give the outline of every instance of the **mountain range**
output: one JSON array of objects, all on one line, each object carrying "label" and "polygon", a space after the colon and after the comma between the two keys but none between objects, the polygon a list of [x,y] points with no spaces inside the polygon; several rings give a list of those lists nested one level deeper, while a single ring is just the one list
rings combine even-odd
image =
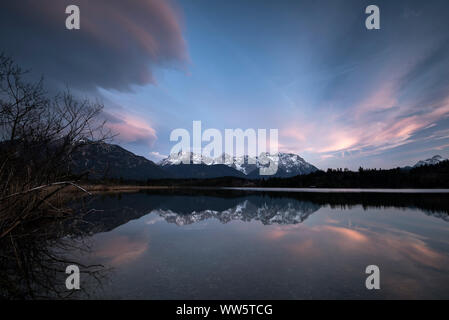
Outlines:
[{"label": "mountain range", "polygon": [[[137,155],[117,145],[105,143],[83,143],[72,157],[72,172],[77,173],[88,172],[89,179],[102,179],[106,178],[141,181],[145,181],[149,179],[204,179],[226,177],[232,177],[252,179],[269,178],[274,177],[285,178],[309,174],[320,170],[306,161],[298,155],[290,153],[279,153],[272,155],[266,153],[260,155],[277,163],[278,169],[275,175],[263,176],[259,175],[259,169],[266,166],[258,157],[251,158],[247,156],[234,157],[224,154],[216,158],[209,158],[190,152],[181,152],[177,154],[173,154],[156,164],[152,161]],[[412,168],[428,165],[435,165],[447,159],[437,155],[428,159],[419,161]],[[403,169],[411,169],[412,167],[406,167]]]},{"label": "mountain range", "polygon": [[256,179],[261,177],[259,169],[268,166],[268,160],[273,163],[277,164],[277,172],[273,175],[264,177],[290,177],[298,175],[307,174],[317,171],[319,169],[307,162],[298,155],[289,153],[278,153],[274,154],[264,153],[257,157],[250,157],[246,155],[238,157],[232,156],[225,154],[215,158],[209,158],[190,152],[181,152],[173,154],[159,162],[159,165],[166,169],[171,170],[180,166],[201,166],[204,170],[206,167],[217,168],[225,166],[233,170],[229,176],[244,177],[252,179]]}]

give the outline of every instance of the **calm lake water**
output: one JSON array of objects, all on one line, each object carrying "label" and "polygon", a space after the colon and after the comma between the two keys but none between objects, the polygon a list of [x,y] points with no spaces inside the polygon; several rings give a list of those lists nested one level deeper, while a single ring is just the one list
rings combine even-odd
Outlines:
[{"label": "calm lake water", "polygon": [[[80,227],[88,236],[83,239],[89,246],[88,252],[73,255],[79,262],[104,265],[109,271],[102,283],[103,288],[92,292],[91,298],[148,299],[322,299],[449,298],[449,207],[446,195],[432,194],[401,195],[395,194],[321,194],[248,192],[230,191],[188,191],[182,192],[154,191],[96,196],[88,205],[100,211],[91,212]],[[380,269],[380,290],[367,290],[365,286],[366,275],[365,270],[368,265],[377,265]]]}]

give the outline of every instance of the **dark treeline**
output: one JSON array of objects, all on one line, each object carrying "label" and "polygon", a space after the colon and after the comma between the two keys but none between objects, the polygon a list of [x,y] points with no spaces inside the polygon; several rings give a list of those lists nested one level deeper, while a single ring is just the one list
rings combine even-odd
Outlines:
[{"label": "dark treeline", "polygon": [[[399,168],[386,170],[378,169],[367,169],[361,168],[357,171],[350,171],[346,169],[329,169],[326,171],[319,171],[306,175],[300,175],[289,178],[276,178],[250,179],[231,177],[225,177],[209,179],[149,179],[145,181],[132,181],[120,179],[112,179],[100,181],[101,183],[112,184],[129,184],[147,186],[184,186],[207,187],[269,187],[302,188],[449,188],[449,161],[444,161],[436,165],[432,165],[413,168]],[[91,183],[99,183],[99,181],[88,181]]]},{"label": "dark treeline", "polygon": [[263,187],[310,187],[333,188],[449,188],[449,161],[445,161],[436,165],[430,166],[425,166],[408,169],[399,168],[387,170],[375,169],[365,169],[361,168],[356,172],[340,169],[336,170],[330,169],[326,172],[320,171],[307,175],[283,179],[276,178],[268,179],[257,182],[257,185]]},{"label": "dark treeline", "polygon": [[182,188],[162,190],[142,190],[141,193],[145,193],[151,195],[162,195],[166,196],[175,195],[182,195],[195,197],[199,195],[208,197],[225,198],[245,198],[249,196],[254,195],[270,198],[288,198],[294,200],[311,202],[322,206],[326,206],[342,208],[351,208],[352,206],[361,205],[365,208],[383,208],[387,207],[408,208],[417,208],[431,212],[442,212],[449,213],[449,197],[434,193],[419,193],[411,195],[406,193],[349,193],[345,192],[337,193],[305,192],[278,192],[270,191],[238,190],[232,190],[216,188],[198,188]]}]

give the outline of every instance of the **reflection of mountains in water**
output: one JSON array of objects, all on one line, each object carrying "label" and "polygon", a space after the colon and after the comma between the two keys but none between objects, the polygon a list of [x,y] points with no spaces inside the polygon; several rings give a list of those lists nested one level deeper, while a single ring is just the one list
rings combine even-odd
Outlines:
[{"label": "reflection of mountains in water", "polygon": [[163,218],[168,222],[180,225],[187,225],[202,221],[207,219],[214,218],[223,223],[227,223],[234,220],[247,221],[259,221],[266,225],[277,224],[295,224],[303,222],[311,214],[318,210],[322,206],[306,201],[292,201],[289,199],[263,199],[263,201],[252,202],[260,199],[246,199],[235,206],[221,211],[210,209],[199,211],[193,211],[188,214],[180,214],[168,209],[160,209],[153,211]]},{"label": "reflection of mountains in water", "polygon": [[371,208],[384,208],[388,207],[417,209],[428,215],[436,217],[449,222],[449,200],[445,196],[433,194],[415,194],[411,195],[391,194],[327,194],[311,193],[307,194],[295,193],[261,193],[237,191],[185,190],[168,191],[153,190],[146,192],[101,195],[94,198],[88,203],[88,207],[97,209],[83,217],[83,222],[77,227],[83,232],[93,233],[109,231],[121,225],[150,213],[156,213],[167,221],[179,225],[186,225],[213,218],[225,223],[236,220],[245,221],[259,221],[264,224],[295,224],[303,222],[313,213],[324,206],[343,209],[361,205],[364,209]]},{"label": "reflection of mountains in water", "polygon": [[442,212],[436,211],[438,212],[427,210],[422,210],[426,215],[435,217],[443,220],[447,222],[449,222],[449,214],[446,212]]}]

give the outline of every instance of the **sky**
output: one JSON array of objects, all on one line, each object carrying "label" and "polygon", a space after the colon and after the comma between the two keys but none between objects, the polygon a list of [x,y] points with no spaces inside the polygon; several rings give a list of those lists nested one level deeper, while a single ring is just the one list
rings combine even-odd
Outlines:
[{"label": "sky", "polygon": [[[360,166],[374,168],[388,168],[409,165],[438,154],[449,158],[449,19],[449,2],[445,0],[414,1],[354,0],[283,1],[241,0],[94,0],[19,0],[0,3],[0,50],[14,58],[20,65],[45,79],[49,92],[56,92],[68,86],[77,96],[100,100],[106,105],[102,117],[108,120],[108,127],[118,134],[113,141],[135,153],[157,162],[168,155],[175,143],[168,138],[175,128],[184,128],[191,132],[193,120],[201,120],[203,129],[279,129],[279,151],[295,153],[321,169],[341,167],[356,169]],[[74,3],[80,7],[80,30],[65,29],[65,7]],[[380,8],[380,30],[367,30],[365,26],[365,8],[373,3]]]}]

